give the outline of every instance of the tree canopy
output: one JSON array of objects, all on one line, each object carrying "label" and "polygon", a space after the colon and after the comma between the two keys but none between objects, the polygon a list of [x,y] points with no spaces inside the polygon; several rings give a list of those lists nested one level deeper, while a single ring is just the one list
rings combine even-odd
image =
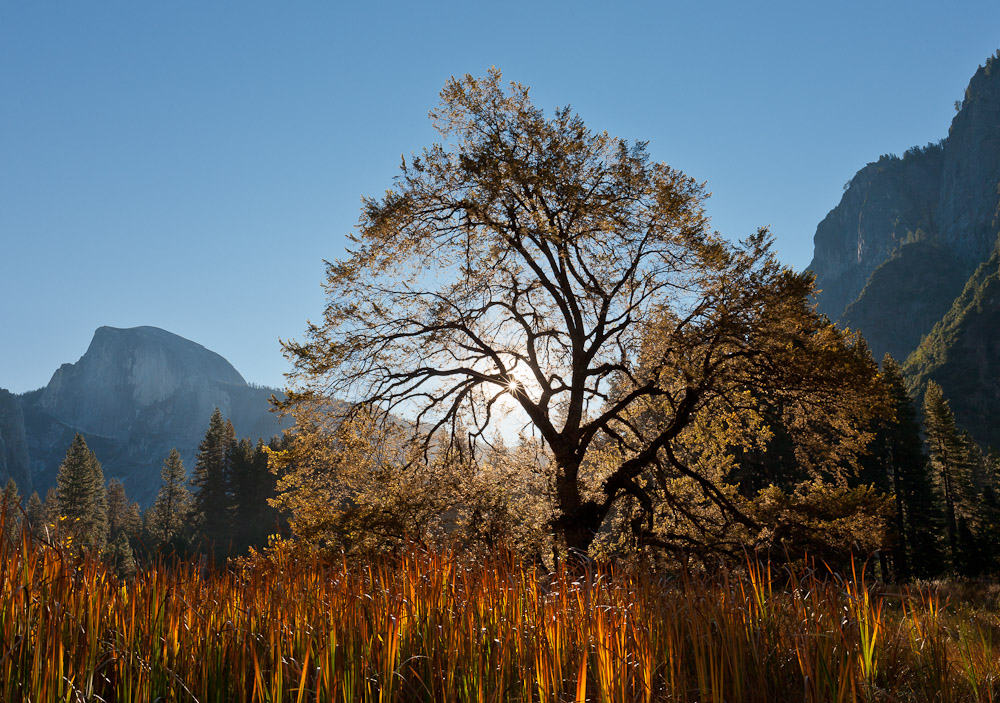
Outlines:
[{"label": "tree canopy", "polygon": [[486,76],[449,79],[431,116],[443,141],[402,162],[393,187],[380,198],[366,198],[348,257],[327,264],[327,303],[322,322],[308,326],[305,340],[283,343],[294,368],[287,407],[323,402],[334,413],[346,400],[348,411],[405,416],[427,455],[447,450],[476,454],[489,447],[498,416],[511,409],[551,453],[556,511],[552,526],[566,547],[585,551],[617,503],[631,495],[651,520],[658,509],[652,493],[670,500],[672,480],[684,479],[728,517],[751,524],[698,452],[707,437],[720,457],[728,446],[753,443],[767,430],[762,411],[776,409],[795,438],[797,456],[813,474],[847,468],[868,437],[862,429],[884,406],[869,353],[813,311],[811,275],[795,273],[776,262],[765,228],[734,244],[711,229],[704,209],[705,187],[672,167],[650,160],[646,145],[592,131],[568,107],[547,118],[532,104],[526,86],[503,83],[499,70]]}]

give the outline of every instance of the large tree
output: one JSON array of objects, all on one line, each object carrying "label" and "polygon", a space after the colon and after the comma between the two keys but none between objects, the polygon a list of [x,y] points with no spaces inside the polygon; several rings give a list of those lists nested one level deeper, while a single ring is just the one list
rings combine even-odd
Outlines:
[{"label": "large tree", "polygon": [[931,467],[943,500],[945,533],[953,567],[957,572],[966,573],[970,565],[968,559],[971,550],[967,533],[968,526],[974,519],[978,503],[973,484],[973,468],[969,444],[964,440],[957,427],[953,413],[939,385],[932,381],[927,386],[924,398],[924,422]]},{"label": "large tree", "polygon": [[161,467],[161,486],[149,516],[150,530],[158,542],[166,543],[180,534],[188,528],[192,509],[192,497],[187,487],[187,474],[180,455],[177,449],[172,449]]},{"label": "large tree", "polygon": [[[655,467],[659,490],[669,492],[670,480],[682,476],[734,520],[752,521],[679,447],[697,417],[711,416],[735,443],[762,429],[761,406],[783,407],[809,469],[849,464],[873,406],[858,399],[875,391],[875,366],[809,305],[813,279],[780,266],[773,256],[765,229],[734,245],[710,229],[703,207],[705,187],[675,169],[650,160],[646,146],[592,131],[566,107],[547,119],[530,101],[527,87],[504,83],[496,69],[484,78],[449,79],[431,116],[443,140],[402,165],[394,187],[379,198],[367,198],[348,258],[328,264],[324,321],[309,326],[306,341],[284,343],[294,367],[288,405],[346,400],[353,411],[406,415],[429,455],[447,449],[475,453],[496,430],[495,417],[511,408],[551,451],[556,515],[551,526],[568,548],[586,550],[614,506],[627,495],[654,510],[641,477]],[[602,453],[601,469],[588,467],[588,456],[597,447]]]},{"label": "large tree", "polygon": [[71,537],[74,546],[103,548],[108,536],[108,510],[102,468],[95,455],[88,447],[83,436],[77,433],[57,474],[56,496],[58,501],[60,538]]},{"label": "large tree", "polygon": [[928,578],[939,574],[944,566],[939,537],[945,524],[928,459],[925,454],[917,412],[898,364],[888,353],[882,361],[882,376],[889,394],[893,415],[880,421],[877,428],[876,437],[864,462],[869,470],[862,477],[874,483],[877,488],[894,496],[895,527],[898,537],[898,547],[894,552],[895,570],[901,579],[912,577]]},{"label": "large tree", "polygon": [[195,490],[193,498],[193,511],[195,520],[199,523],[201,533],[215,548],[218,553],[222,553],[227,549],[231,537],[232,519],[232,504],[230,488],[229,454],[235,441],[235,432],[231,421],[223,419],[221,412],[217,407],[210,418],[204,439],[199,445],[191,483]]}]

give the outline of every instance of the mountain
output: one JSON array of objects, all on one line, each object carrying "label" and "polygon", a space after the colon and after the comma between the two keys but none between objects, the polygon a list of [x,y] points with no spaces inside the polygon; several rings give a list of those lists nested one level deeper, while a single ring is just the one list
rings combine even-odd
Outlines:
[{"label": "mountain", "polygon": [[908,150],[902,157],[886,155],[860,169],[847,185],[840,202],[817,227],[813,260],[809,267],[816,275],[819,309],[841,325],[862,331],[877,360],[886,352],[903,361],[914,391],[921,392],[929,378],[939,381],[959,420],[981,443],[1000,443],[1000,429],[992,430],[982,419],[1000,413],[1000,395],[992,388],[1000,379],[1000,366],[994,367],[1000,318],[991,318],[997,241],[1000,176],[1000,50],[974,74],[943,141]]},{"label": "mountain", "polygon": [[1000,431],[995,422],[1000,405],[1000,252],[995,252],[988,260],[979,266],[947,313],[933,328],[906,362],[903,368],[913,389],[921,396],[930,380],[937,382],[945,391],[957,420],[978,442],[1000,448]]},{"label": "mountain", "polygon": [[1000,60],[993,56],[973,75],[946,137],[941,142],[908,150],[902,158],[886,154],[863,168],[849,181],[841,201],[816,228],[814,257],[809,267],[816,275],[819,309],[841,324],[861,329],[877,357],[888,351],[903,360],[950,307],[977,266],[991,256],[998,231],[995,222],[1000,181]]},{"label": "mountain", "polygon": [[161,464],[172,448],[178,448],[189,472],[193,467],[196,451],[215,407],[233,422],[237,435],[268,438],[281,432],[277,416],[270,412],[269,397],[277,391],[249,386],[236,369],[220,355],[182,337],[154,327],[122,329],[102,327],[97,330],[85,354],[75,364],[62,364],[45,387],[18,397],[30,461],[31,479],[41,494],[54,483],[58,468],[74,435],[79,431],[102,463],[105,477],[122,479],[130,497],[144,505],[151,503],[159,489]]},{"label": "mountain", "polygon": [[955,296],[962,288],[967,276],[965,265],[946,249],[926,241],[913,241],[903,245],[896,250],[872,272],[857,298],[847,306],[840,318],[843,327],[862,330],[876,359],[880,360],[887,351],[897,360],[905,360],[910,352],[918,346],[924,333],[947,313]]},{"label": "mountain", "polygon": [[7,480],[13,478],[22,494],[29,495],[32,489],[30,462],[25,431],[23,414],[16,396],[0,388],[0,484],[6,485]]}]

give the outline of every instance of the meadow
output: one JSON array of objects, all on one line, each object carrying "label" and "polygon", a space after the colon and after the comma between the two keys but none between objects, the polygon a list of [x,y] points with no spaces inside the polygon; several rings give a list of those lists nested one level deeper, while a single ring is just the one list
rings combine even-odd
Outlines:
[{"label": "meadow", "polygon": [[432,552],[415,547],[398,556],[359,561],[308,554],[285,542],[217,569],[183,562],[141,569],[133,579],[121,581],[96,559],[72,556],[68,551],[6,529],[0,543],[0,701],[57,701],[324,701],[595,701],[991,701],[999,693],[1000,657],[993,641],[1000,628],[995,595],[977,586],[977,603],[952,601],[944,584],[896,588],[866,582],[858,570],[844,578],[820,569],[798,571],[756,563],[718,575],[660,573],[647,568],[603,566],[576,561],[551,573],[525,564],[509,553],[474,561],[452,552]]}]

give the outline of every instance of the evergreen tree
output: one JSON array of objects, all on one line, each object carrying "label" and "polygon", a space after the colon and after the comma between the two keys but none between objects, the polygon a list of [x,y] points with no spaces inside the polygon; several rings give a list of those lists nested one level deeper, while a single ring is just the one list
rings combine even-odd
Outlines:
[{"label": "evergreen tree", "polygon": [[5,511],[5,527],[6,533],[12,537],[18,534],[21,523],[21,498],[16,483],[13,478],[9,478],[7,483],[0,496],[0,510]]},{"label": "evergreen tree", "polygon": [[60,518],[60,507],[57,493],[55,488],[50,487],[47,492],[44,504],[44,517],[43,532],[47,534],[50,540],[54,540],[58,537]]},{"label": "evergreen tree", "polygon": [[[59,530],[65,529],[75,545],[100,548],[106,544],[108,533],[107,503],[102,469],[94,453],[90,451],[82,435],[76,434],[57,475],[56,495],[58,499],[60,517],[62,524]],[[60,537],[67,536],[61,532]]]},{"label": "evergreen tree", "polygon": [[882,372],[894,411],[894,419],[890,422],[884,422],[877,433],[875,444],[895,499],[895,521],[900,540],[896,568],[902,578],[913,576],[926,578],[939,574],[943,567],[943,556],[940,548],[939,539],[943,518],[927,458],[924,454],[916,408],[907,390],[899,364],[887,353],[882,362]]},{"label": "evergreen tree", "polygon": [[131,576],[135,571],[134,551],[132,544],[133,540],[138,540],[142,525],[142,521],[138,503],[129,501],[123,483],[117,479],[111,479],[106,490],[108,510],[108,549],[104,556],[105,561],[121,576]]},{"label": "evergreen tree", "polygon": [[45,525],[46,521],[45,510],[37,491],[33,491],[27,503],[26,512],[28,522],[31,533],[37,538],[45,537]]},{"label": "evergreen tree", "polygon": [[233,505],[234,545],[239,552],[251,546],[258,547],[266,544],[267,537],[277,531],[278,511],[267,502],[277,495],[277,477],[270,471],[266,446],[261,438],[255,445],[246,437],[235,444],[230,456],[230,482]]},{"label": "evergreen tree", "polygon": [[231,538],[231,508],[229,459],[235,439],[234,429],[230,421],[223,421],[221,413],[217,407],[210,419],[206,435],[199,445],[192,483],[196,490],[194,494],[194,514],[200,526],[202,536],[215,546],[217,553],[225,553]]},{"label": "evergreen tree", "polygon": [[123,530],[118,532],[116,536],[111,539],[104,557],[107,564],[116,572],[119,577],[130,577],[136,572],[136,564],[132,548],[126,532]]},{"label": "evergreen tree", "polygon": [[958,431],[953,413],[938,384],[930,381],[926,390],[924,402],[925,429],[930,458],[930,465],[943,499],[945,532],[953,568],[959,573],[969,574],[974,568],[969,548],[970,523],[975,519],[976,505],[969,448]]},{"label": "evergreen tree", "polygon": [[985,472],[981,503],[981,511],[982,527],[979,537],[979,541],[982,546],[982,554],[990,572],[994,572],[1000,564],[1000,456],[991,450],[985,458]]},{"label": "evergreen tree", "polygon": [[161,469],[161,486],[149,516],[149,529],[159,543],[167,543],[179,536],[188,524],[192,506],[192,497],[187,487],[186,471],[179,453],[176,449],[172,449]]},{"label": "evergreen tree", "polygon": [[121,531],[130,537],[138,535],[142,523],[137,521],[138,505],[129,501],[123,483],[116,478],[109,481],[106,491],[109,537],[109,542],[113,541]]}]

